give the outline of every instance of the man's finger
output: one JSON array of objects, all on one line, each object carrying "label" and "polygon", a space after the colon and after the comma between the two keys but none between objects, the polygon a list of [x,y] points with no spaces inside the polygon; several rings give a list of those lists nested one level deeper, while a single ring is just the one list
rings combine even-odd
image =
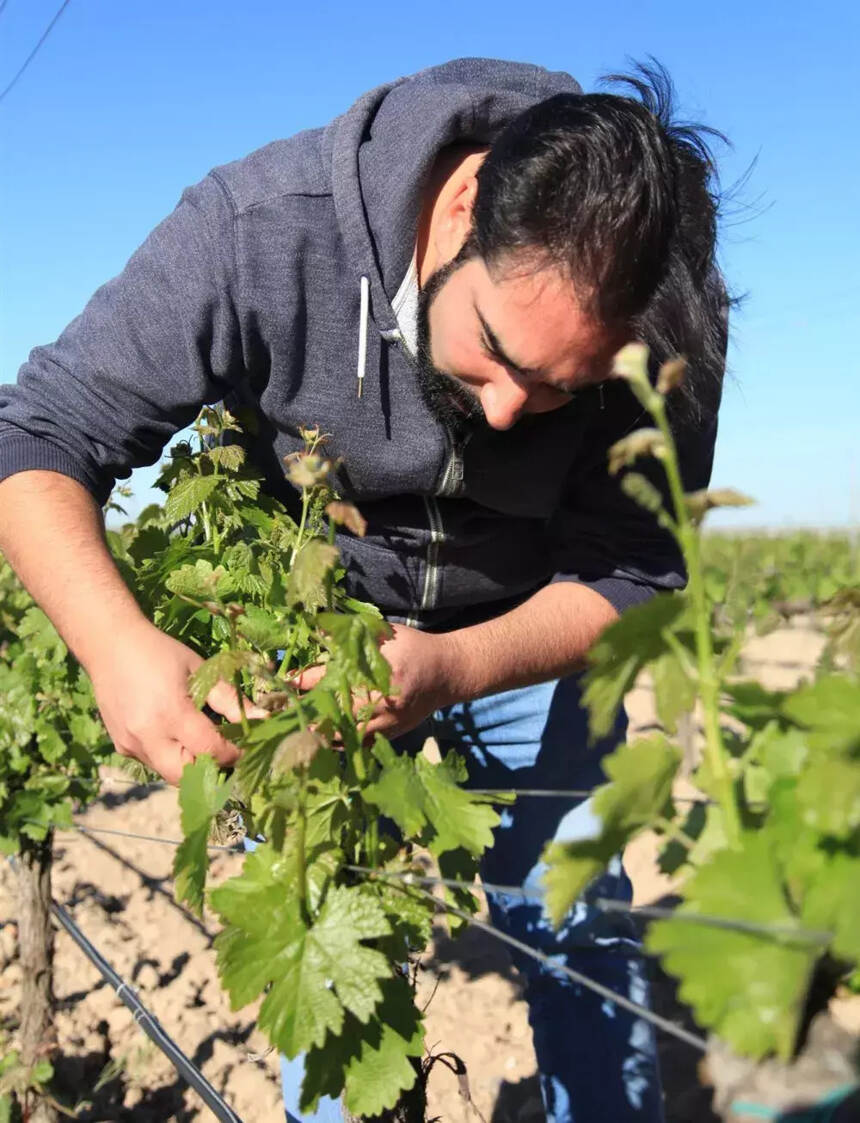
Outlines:
[{"label": "man's finger", "polygon": [[[241,718],[238,696],[235,687],[220,679],[209,693],[206,700],[208,705],[214,710],[232,722],[239,722]],[[255,719],[268,717],[268,712],[256,705],[244,696],[242,700],[245,717]]]},{"label": "man's finger", "polygon": [[148,748],[146,764],[155,770],[169,784],[177,786],[181,779],[182,772],[186,764],[193,762],[193,755],[177,741],[169,740]]},{"label": "man's finger", "polygon": [[177,738],[194,759],[200,754],[209,754],[222,767],[232,766],[240,757],[239,749],[219,733],[215,724],[194,708],[189,701],[189,709],[176,732]]}]

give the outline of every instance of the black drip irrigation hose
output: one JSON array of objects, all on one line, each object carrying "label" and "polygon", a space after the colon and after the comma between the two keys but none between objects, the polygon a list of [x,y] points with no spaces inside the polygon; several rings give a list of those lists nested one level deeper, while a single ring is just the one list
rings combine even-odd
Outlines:
[{"label": "black drip irrigation hose", "polygon": [[52,911],[57,920],[133,1014],[135,1021],[151,1041],[161,1050],[184,1080],[196,1091],[216,1117],[223,1123],[242,1123],[241,1117],[237,1115],[163,1029],[155,1016],[147,1010],[134,991],[117,973],[81,931],[64,907],[53,901]]}]

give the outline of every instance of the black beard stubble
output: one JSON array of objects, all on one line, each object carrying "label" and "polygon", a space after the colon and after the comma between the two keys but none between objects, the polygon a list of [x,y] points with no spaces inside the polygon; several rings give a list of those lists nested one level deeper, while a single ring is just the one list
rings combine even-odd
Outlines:
[{"label": "black beard stubble", "polygon": [[475,254],[468,240],[454,259],[437,270],[419,291],[417,309],[417,349],[418,383],[425,403],[432,414],[452,435],[456,442],[462,442],[477,429],[488,427],[479,399],[454,377],[439,370],[432,362],[429,320],[429,312],[433,301],[449,278]]}]

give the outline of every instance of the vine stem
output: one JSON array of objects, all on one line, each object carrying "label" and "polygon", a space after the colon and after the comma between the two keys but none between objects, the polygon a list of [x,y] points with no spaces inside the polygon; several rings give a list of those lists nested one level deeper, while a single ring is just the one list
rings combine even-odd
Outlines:
[{"label": "vine stem", "polygon": [[[302,543],[310,502],[308,488],[302,487],[302,510],[298,530],[291,557],[291,566],[295,561]],[[295,650],[297,635],[297,626],[294,626],[289,645],[280,664],[277,674],[280,678],[285,676]]]},{"label": "vine stem", "polygon": [[724,814],[727,841],[730,848],[739,849],[741,836],[741,824],[727,752],[723,743],[720,721],[720,680],[716,668],[711,638],[709,614],[697,531],[691,519],[681,478],[675,445],[668,421],[663,396],[651,388],[646,379],[647,395],[644,403],[652,414],[664,439],[666,451],[661,461],[665,470],[676,515],[677,536],[687,564],[689,594],[694,607],[696,648],[699,671],[699,688],[703,709],[705,740],[705,755],[715,783],[717,799]]},{"label": "vine stem", "polygon": [[685,850],[690,851],[695,847],[695,840],[673,822],[665,817],[660,817],[654,820],[654,827],[664,832],[667,836],[681,845]]},{"label": "vine stem", "polygon": [[[233,682],[239,711],[241,728],[245,737],[249,736],[251,731],[244,705],[244,698],[241,681],[241,676],[238,670],[234,673]],[[235,617],[229,612],[227,616],[230,629],[231,639],[231,648],[235,651],[238,647],[238,634]]]},{"label": "vine stem", "polygon": [[295,651],[297,641],[298,629],[297,623],[293,628],[290,638],[289,646],[286,650],[282,659],[277,673],[279,677],[284,677],[286,674]]},{"label": "vine stem", "polygon": [[[334,567],[330,567],[324,578],[325,587],[327,611],[331,612],[333,608]],[[327,530],[327,543],[331,546],[335,546],[336,530],[336,525],[333,518],[329,518]]]},{"label": "vine stem", "polygon": [[244,736],[249,736],[251,731],[244,705],[244,697],[241,684],[241,679],[238,671],[234,677],[234,687],[236,691],[237,701],[239,707],[240,721]]},{"label": "vine stem", "polygon": [[310,926],[311,920],[308,908],[307,875],[305,845],[306,847],[306,826],[307,820],[305,799],[306,791],[306,766],[302,765],[299,771],[300,780],[296,829],[297,873],[299,904],[302,916],[306,926]]},{"label": "vine stem", "polygon": [[301,545],[306,525],[309,506],[310,506],[308,488],[302,486],[302,510],[296,540],[293,551],[292,560],[294,562]]}]

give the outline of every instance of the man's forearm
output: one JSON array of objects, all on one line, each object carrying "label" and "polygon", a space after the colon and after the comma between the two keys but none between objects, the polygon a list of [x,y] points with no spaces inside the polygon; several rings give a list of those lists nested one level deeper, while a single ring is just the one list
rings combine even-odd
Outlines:
[{"label": "man's forearm", "polygon": [[546,586],[513,610],[487,622],[449,633],[444,638],[449,647],[450,687],[461,701],[565,676],[583,668],[586,652],[603,629],[619,617],[606,599],[588,587],[570,582],[558,582]]},{"label": "man's forearm", "polygon": [[15,474],[0,483],[0,548],[28,590],[55,625],[70,648],[87,669],[113,646],[117,634],[146,621],[112,560],[105,541],[101,511],[90,493],[76,481],[55,472],[36,470]]}]

